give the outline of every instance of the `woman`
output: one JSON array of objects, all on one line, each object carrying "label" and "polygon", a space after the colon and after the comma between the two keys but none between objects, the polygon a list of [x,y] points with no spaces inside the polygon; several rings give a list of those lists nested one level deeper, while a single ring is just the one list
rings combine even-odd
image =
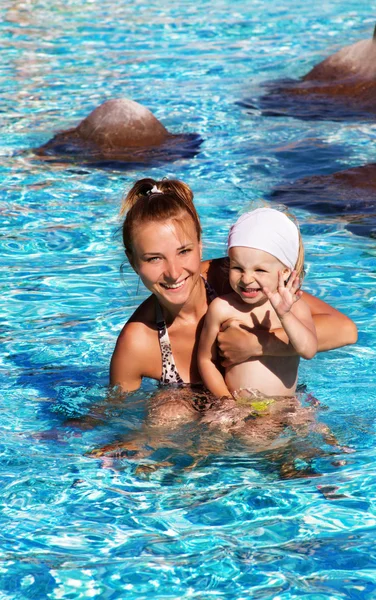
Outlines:
[{"label": "woman", "polygon": [[[122,212],[126,214],[123,226],[123,242],[129,262],[151,294],[138,308],[122,329],[112,357],[110,371],[110,384],[130,392],[139,388],[143,377],[155,378],[162,384],[201,384],[197,363],[197,347],[206,311],[215,294],[223,294],[230,290],[226,268],[227,259],[202,261],[201,225],[193,203],[193,192],[182,181],[142,179],[133,186],[125,199]],[[283,329],[273,330],[251,329],[234,320],[224,324],[218,338],[219,352],[225,366],[242,362],[254,356],[295,354]],[[357,336],[356,326],[351,320],[324,302],[304,292],[303,297],[309,306],[316,326],[319,352],[356,342]],[[190,398],[183,394],[158,395],[151,413],[157,423],[189,419],[200,410],[202,397]]]}]

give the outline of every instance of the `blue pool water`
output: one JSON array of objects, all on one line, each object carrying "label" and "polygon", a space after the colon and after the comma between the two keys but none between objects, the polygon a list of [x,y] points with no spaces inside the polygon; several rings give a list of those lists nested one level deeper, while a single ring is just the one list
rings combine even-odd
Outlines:
[{"label": "blue pool water", "polygon": [[[241,107],[241,99],[259,94],[263,81],[303,75],[318,61],[343,45],[372,35],[375,5],[347,0],[319,3],[243,0],[146,2],[3,0],[0,10],[1,59],[1,270],[1,430],[0,599],[117,599],[244,598],[329,600],[376,598],[375,421],[375,240],[348,232],[342,219],[296,210],[305,239],[308,271],[305,288],[349,315],[359,326],[359,344],[323,354],[301,365],[300,382],[321,401],[320,420],[330,426],[342,443],[356,450],[354,454],[319,452],[324,442],[315,438],[312,465],[321,476],[283,481],[267,457],[250,453],[238,443],[211,450],[192,465],[199,430],[179,431],[142,465],[167,464],[147,473],[139,469],[140,460],[123,459],[110,466],[87,456],[87,452],[141,426],[143,399],[154,390],[151,381],[127,404],[110,408],[106,425],[81,433],[62,425],[64,418],[82,414],[105,399],[109,359],[120,327],[146,294],[126,264],[123,282],[118,269],[124,258],[119,235],[118,211],[122,193],[141,176],[181,178],[192,187],[203,225],[206,257],[223,256],[227,229],[238,214],[266,197],[281,182],[373,162],[376,125],[367,121],[336,122],[270,118]],[[197,132],[205,140],[197,157],[153,168],[96,170],[76,165],[42,164],[29,149],[46,142],[56,131],[75,124],[105,99],[125,96],[147,105],[171,132]]]}]

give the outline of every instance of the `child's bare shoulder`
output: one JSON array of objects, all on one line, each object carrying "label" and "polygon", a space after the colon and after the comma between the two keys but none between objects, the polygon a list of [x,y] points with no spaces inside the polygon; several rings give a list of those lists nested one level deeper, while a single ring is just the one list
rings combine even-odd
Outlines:
[{"label": "child's bare shoulder", "polygon": [[232,317],[239,317],[237,306],[236,294],[232,293],[228,293],[230,294],[223,295],[216,298],[212,301],[209,307],[210,314],[215,315],[215,317],[218,321],[222,322]]},{"label": "child's bare shoulder", "polygon": [[233,294],[230,293],[225,295],[215,298],[211,303],[208,310],[210,313],[220,317],[228,318],[228,316],[233,314],[235,310],[232,300]]}]

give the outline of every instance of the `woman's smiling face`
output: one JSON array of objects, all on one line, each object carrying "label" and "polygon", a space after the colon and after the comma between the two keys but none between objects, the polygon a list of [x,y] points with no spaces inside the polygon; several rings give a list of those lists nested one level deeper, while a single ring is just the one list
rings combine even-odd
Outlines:
[{"label": "woman's smiling face", "polygon": [[183,222],[176,219],[170,219],[166,221],[151,221],[139,225],[134,233],[132,245],[132,254],[128,256],[133,267],[140,277],[146,288],[156,295],[163,304],[184,304],[189,298],[200,276],[200,269],[202,245],[198,238],[193,220],[186,216]]},{"label": "woman's smiling face", "polygon": [[264,303],[267,298],[260,287],[266,287],[273,292],[278,288],[278,273],[282,272],[284,280],[286,281],[291,271],[276,258],[272,255],[264,251],[252,248],[236,246],[229,249],[230,267],[229,280],[232,288],[240,297],[245,303],[255,305]]}]

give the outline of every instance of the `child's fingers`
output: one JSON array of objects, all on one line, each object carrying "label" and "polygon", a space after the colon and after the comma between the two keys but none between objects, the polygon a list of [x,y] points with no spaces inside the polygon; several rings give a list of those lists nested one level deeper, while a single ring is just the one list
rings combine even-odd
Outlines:
[{"label": "child's fingers", "polygon": [[295,276],[292,282],[291,291],[293,294],[297,292],[298,289],[299,291],[300,285],[300,280],[299,276]]},{"label": "child's fingers", "polygon": [[[290,274],[290,275],[286,284],[286,289],[291,290],[291,292],[294,287],[297,279],[297,274],[296,270],[293,270]],[[298,279],[299,281],[299,278]]]},{"label": "child's fingers", "polygon": [[289,284],[288,282],[286,286],[285,283],[282,272],[280,271],[278,271],[278,287],[280,288],[289,289]]}]

